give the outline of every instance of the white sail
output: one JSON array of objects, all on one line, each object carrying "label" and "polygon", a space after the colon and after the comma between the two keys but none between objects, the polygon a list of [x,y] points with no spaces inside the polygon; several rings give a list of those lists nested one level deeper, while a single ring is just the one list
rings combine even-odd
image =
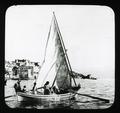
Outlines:
[{"label": "white sail", "polygon": [[66,88],[70,87],[70,79],[68,75],[69,74],[68,71],[67,63],[65,58],[65,54],[63,49],[62,44],[60,37],[59,31],[58,30],[58,26],[56,25],[56,21],[54,15],[53,16],[52,23],[50,29],[47,42],[45,52],[45,58],[43,66],[42,66],[40,71],[39,74],[37,81],[36,87],[39,88],[39,87],[43,87],[46,81],[49,81],[51,87],[54,81],[55,80],[56,80],[55,84],[60,88],[66,89]]}]

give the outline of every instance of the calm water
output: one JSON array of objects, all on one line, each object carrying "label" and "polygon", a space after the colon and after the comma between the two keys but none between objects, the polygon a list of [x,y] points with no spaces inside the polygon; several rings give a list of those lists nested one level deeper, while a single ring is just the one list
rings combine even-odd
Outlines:
[{"label": "calm water", "polygon": [[[111,101],[108,103],[106,103],[103,101],[84,96],[76,95],[76,99],[71,101],[57,102],[43,102],[39,104],[32,103],[26,102],[17,102],[17,100],[16,96],[8,97],[10,98],[5,98],[6,104],[11,108],[17,108],[36,109],[52,109],[56,108],[76,109],[104,109],[109,107],[113,104],[114,100],[114,79],[102,79],[94,80],[80,79],[76,79],[77,83],[79,83],[81,84],[81,88],[78,92],[80,93],[87,94],[98,97],[103,98],[109,99]],[[13,86],[16,81],[17,80],[9,80],[8,79],[7,84],[5,87],[5,97],[12,95],[15,95],[15,92]],[[24,84],[25,85],[27,86],[27,89],[32,89],[33,84],[33,80],[22,80],[21,82],[22,88]]]}]

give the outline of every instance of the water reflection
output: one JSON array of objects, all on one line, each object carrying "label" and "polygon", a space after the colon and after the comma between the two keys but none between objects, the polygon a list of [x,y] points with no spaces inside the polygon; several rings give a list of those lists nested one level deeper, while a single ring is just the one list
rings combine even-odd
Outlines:
[{"label": "water reflection", "polygon": [[76,102],[72,100],[67,100],[69,101],[65,101],[61,102],[63,101],[59,102],[50,102],[42,101],[38,103],[32,102],[27,102],[29,101],[25,102],[27,101],[20,102],[16,102],[16,106],[14,107],[21,108],[30,108],[43,109],[56,109],[61,108],[68,109],[73,108],[71,106]]}]

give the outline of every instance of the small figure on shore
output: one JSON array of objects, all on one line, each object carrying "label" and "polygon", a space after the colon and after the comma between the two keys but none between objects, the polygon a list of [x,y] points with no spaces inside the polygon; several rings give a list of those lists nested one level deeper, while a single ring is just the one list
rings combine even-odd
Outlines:
[{"label": "small figure on shore", "polygon": [[49,81],[47,81],[44,86],[44,95],[49,95],[50,94],[50,90]]},{"label": "small figure on shore", "polygon": [[79,90],[81,88],[81,84],[79,82],[78,86]]},{"label": "small figure on shore", "polygon": [[19,92],[21,92],[21,88],[20,83],[22,81],[18,80],[17,83],[14,84],[14,88],[16,93]]},{"label": "small figure on shore", "polygon": [[35,81],[37,78],[35,75],[34,77]]}]

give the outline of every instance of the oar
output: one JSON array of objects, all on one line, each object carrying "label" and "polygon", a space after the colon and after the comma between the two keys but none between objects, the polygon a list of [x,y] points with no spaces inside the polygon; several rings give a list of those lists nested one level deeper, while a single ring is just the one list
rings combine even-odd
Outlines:
[{"label": "oar", "polygon": [[11,96],[6,96],[5,99],[8,98],[15,96],[17,95],[9,95]]},{"label": "oar", "polygon": [[83,94],[72,91],[74,93],[80,95],[89,97],[94,99],[98,99],[102,101],[106,101],[104,102],[109,103],[110,100],[98,97],[92,96],[87,94]]},{"label": "oar", "polygon": [[37,89],[41,89],[45,87],[38,87],[40,88],[35,88]]}]

